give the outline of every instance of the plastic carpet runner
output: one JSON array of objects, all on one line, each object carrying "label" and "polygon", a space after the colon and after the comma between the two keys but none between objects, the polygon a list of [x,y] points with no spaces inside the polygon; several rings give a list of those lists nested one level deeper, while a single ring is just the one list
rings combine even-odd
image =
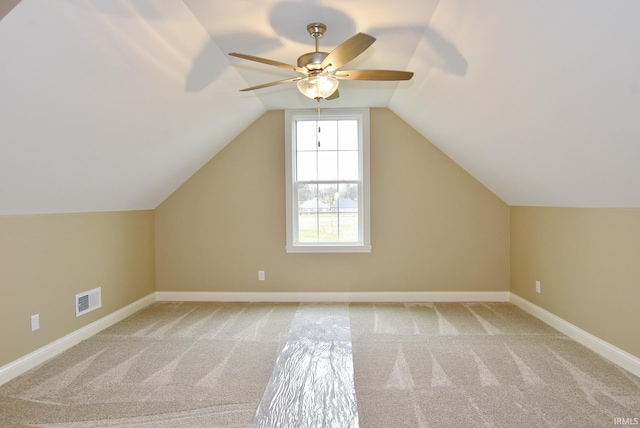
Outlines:
[{"label": "plastic carpet runner", "polygon": [[297,310],[292,323],[287,341],[279,356],[259,406],[253,423],[253,427],[318,427],[359,427],[354,381],[349,311],[348,305],[302,305]]}]

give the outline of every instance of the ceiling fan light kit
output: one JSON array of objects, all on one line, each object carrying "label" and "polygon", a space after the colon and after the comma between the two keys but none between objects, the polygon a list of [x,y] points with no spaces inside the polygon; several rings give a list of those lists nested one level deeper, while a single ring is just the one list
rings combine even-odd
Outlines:
[{"label": "ceiling fan light kit", "polygon": [[339,83],[335,77],[324,75],[320,75],[316,76],[311,76],[297,81],[297,87],[302,94],[312,99],[324,99],[332,95],[337,90]]},{"label": "ceiling fan light kit", "polygon": [[413,77],[413,72],[390,70],[338,70],[344,65],[363,53],[376,39],[366,33],[359,33],[342,43],[329,53],[319,51],[319,40],[327,29],[323,23],[312,23],[307,26],[307,30],[315,42],[315,51],[303,54],[298,58],[296,66],[272,60],[234,52],[228,55],[298,72],[303,76],[263,84],[243,89],[240,91],[249,91],[291,82],[297,82],[298,90],[307,97],[315,100],[326,99],[334,99],[338,97],[339,80],[367,80],[388,81],[409,80]]}]

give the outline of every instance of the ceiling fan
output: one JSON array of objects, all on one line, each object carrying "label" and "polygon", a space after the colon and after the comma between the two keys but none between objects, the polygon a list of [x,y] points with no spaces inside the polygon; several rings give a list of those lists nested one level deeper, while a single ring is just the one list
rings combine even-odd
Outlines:
[{"label": "ceiling fan", "polygon": [[366,33],[358,33],[341,44],[329,53],[319,51],[319,39],[323,37],[327,27],[321,23],[312,23],[307,26],[307,30],[315,42],[315,51],[306,53],[299,57],[296,66],[277,61],[234,52],[228,55],[294,71],[302,76],[267,83],[246,88],[240,91],[250,91],[286,83],[297,82],[297,87],[302,94],[310,98],[318,100],[323,99],[331,100],[339,96],[338,90],[339,80],[399,81],[411,79],[414,72],[390,70],[341,70],[340,68],[364,52],[376,39]]}]

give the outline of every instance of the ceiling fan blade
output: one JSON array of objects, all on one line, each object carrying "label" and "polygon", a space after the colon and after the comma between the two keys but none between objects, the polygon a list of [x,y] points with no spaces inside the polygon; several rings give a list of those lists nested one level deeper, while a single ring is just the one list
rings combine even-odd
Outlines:
[{"label": "ceiling fan blade", "polygon": [[343,70],[336,72],[334,76],[338,79],[345,80],[362,80],[387,81],[410,80],[413,76],[414,72],[391,70]]},{"label": "ceiling fan blade", "polygon": [[327,100],[333,100],[338,98],[339,96],[339,91],[340,90],[336,89],[333,94],[332,94],[324,99]]},{"label": "ceiling fan blade", "polygon": [[250,91],[277,85],[292,82],[294,82],[302,79],[302,77],[297,77],[295,78],[285,79],[283,80],[271,82],[246,88],[239,90],[242,91]]},{"label": "ceiling fan blade", "polygon": [[331,52],[327,56],[322,62],[321,65],[322,69],[328,71],[334,71],[338,69],[343,65],[351,61],[362,53],[376,40],[374,37],[364,33],[358,33],[338,46]]},{"label": "ceiling fan blade", "polygon": [[295,71],[302,74],[307,74],[307,69],[303,68],[273,60],[239,53],[233,52],[228,55],[239,58],[253,61],[273,66],[290,70]]}]

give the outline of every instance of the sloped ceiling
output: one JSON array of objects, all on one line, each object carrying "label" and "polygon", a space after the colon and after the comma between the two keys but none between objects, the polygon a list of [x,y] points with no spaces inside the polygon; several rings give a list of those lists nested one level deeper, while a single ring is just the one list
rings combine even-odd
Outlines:
[{"label": "sloped ceiling", "polygon": [[378,38],[372,47],[349,64],[349,68],[409,69],[416,74],[410,82],[341,82],[339,100],[323,102],[321,107],[389,107],[511,206],[640,207],[640,27],[640,2],[633,0],[502,1],[486,0],[409,0],[383,1],[357,0],[222,1],[201,0],[11,0],[0,8],[0,131],[0,215],[148,209],[153,209],[247,126],[268,109],[316,108],[315,102],[300,95],[293,84],[267,88],[251,93],[237,91],[243,87],[296,76],[283,70],[228,57],[232,50],[294,64],[300,54],[313,50],[313,41],[306,31],[307,23],[321,21],[329,27],[320,47],[327,52],[357,32],[366,32]]}]

